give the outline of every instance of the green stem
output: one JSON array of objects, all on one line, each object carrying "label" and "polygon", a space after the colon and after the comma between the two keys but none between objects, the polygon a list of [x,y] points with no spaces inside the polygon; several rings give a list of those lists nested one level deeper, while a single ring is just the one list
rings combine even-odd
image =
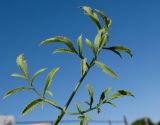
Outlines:
[{"label": "green stem", "polygon": [[95,107],[82,111],[81,113],[77,112],[68,112],[65,114],[73,115],[77,115],[84,114],[91,111],[96,109],[97,107],[96,105]]},{"label": "green stem", "polygon": [[[75,52],[80,59],[85,59],[85,57],[77,52],[76,50]],[[88,68],[89,68],[89,64],[86,62]]]},{"label": "green stem", "polygon": [[34,84],[30,84],[32,83],[29,77],[27,77],[27,80],[33,91],[34,92],[42,99],[44,99],[46,103],[47,103],[62,111],[63,111],[63,108],[62,108],[53,102],[51,101],[53,100],[48,99],[43,95],[39,92],[37,90],[33,85]]},{"label": "green stem", "polygon": [[80,112],[82,113],[76,112],[66,112],[66,114],[73,115],[77,115],[84,114],[88,112],[92,111],[96,109],[106,103],[104,101],[102,104],[98,104],[95,106],[91,108],[87,109],[83,111]]},{"label": "green stem", "polygon": [[30,86],[31,88],[32,86],[32,90],[41,98],[43,98],[43,95],[42,97],[41,93],[38,92],[32,84],[32,83],[29,77],[27,75],[27,79],[26,79],[28,82]]},{"label": "green stem", "polygon": [[88,68],[88,71],[82,76],[74,90],[71,95],[64,108],[64,110],[62,110],[60,114],[57,118],[55,122],[54,121],[53,125],[58,125],[59,121],[60,122],[62,118],[65,114],[65,113],[69,106],[71,102],[77,91],[82,83],[83,80],[87,74],[89,70]]},{"label": "green stem", "polygon": [[44,97],[44,101],[47,103],[60,110],[63,111],[63,108],[62,108],[56,104],[56,103],[49,99],[45,98]]},{"label": "green stem", "polygon": [[64,110],[66,111],[69,105],[73,98],[80,86],[83,80],[87,74],[89,70],[89,68],[87,72],[85,72],[85,73],[81,78],[78,83],[71,95],[68,101],[65,106]]},{"label": "green stem", "polygon": [[87,73],[86,71],[85,74],[81,77],[74,90],[71,95],[64,108],[64,110],[62,110],[60,114],[59,114],[57,118],[54,122],[53,125],[58,125],[58,124],[66,113],[67,110],[73,98],[81,85],[85,77],[88,73],[92,66],[94,65],[95,59],[93,59],[88,67]]},{"label": "green stem", "polygon": [[[89,64],[87,62],[88,71],[87,69],[87,73],[86,71],[85,73],[80,79],[75,88],[70,97],[65,106],[63,110],[61,110],[61,112],[58,116],[56,120],[54,121],[53,125],[58,125],[58,124],[66,113],[67,110],[73,98],[81,85],[83,81],[83,80],[88,73],[90,69],[94,66],[95,62],[97,59],[99,53],[100,53],[100,49],[99,52],[98,50],[95,56]],[[81,56],[76,52],[78,56],[82,59],[85,59],[83,58],[85,57]]]},{"label": "green stem", "polygon": [[33,90],[39,97],[43,99],[43,97],[32,85]]}]

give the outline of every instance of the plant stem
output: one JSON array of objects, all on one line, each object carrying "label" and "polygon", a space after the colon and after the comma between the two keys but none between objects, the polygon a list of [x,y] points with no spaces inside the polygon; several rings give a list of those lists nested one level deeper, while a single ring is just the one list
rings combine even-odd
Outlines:
[{"label": "plant stem", "polygon": [[[84,59],[86,58],[82,55],[80,55],[76,50],[75,52],[80,59]],[[89,67],[89,65],[86,61],[87,67],[88,69]]]},{"label": "plant stem", "polygon": [[38,92],[34,86],[33,86],[31,81],[29,77],[27,76],[26,75],[27,78],[26,79],[33,91],[41,98],[43,98],[43,95],[42,97],[41,93]]},{"label": "plant stem", "polygon": [[[54,125],[59,125],[57,124],[61,121],[62,117],[66,114],[65,113],[69,106],[73,98],[80,86],[82,82],[86,75],[87,75],[88,71],[81,77],[81,78],[78,83],[71,95],[65,106],[63,112],[62,110],[59,116],[58,116],[56,120],[53,124]],[[89,69],[88,68],[88,70],[89,70]]]},{"label": "plant stem", "polygon": [[54,122],[53,125],[58,125],[58,124],[66,113],[67,110],[73,98],[81,85],[85,77],[88,73],[91,68],[94,64],[95,58],[91,61],[91,62],[89,66],[88,65],[88,69],[80,79],[75,88],[67,102],[64,108],[64,110],[62,110],[60,114],[59,114],[57,118]]},{"label": "plant stem", "polygon": [[96,109],[97,107],[96,105],[95,107],[91,108],[81,112],[82,113],[76,112],[68,112],[65,114],[74,115],[80,115],[81,113],[84,114],[91,111]]},{"label": "plant stem", "polygon": [[43,97],[32,85],[33,90],[39,97],[43,99]]},{"label": "plant stem", "polygon": [[45,98],[44,97],[44,101],[47,103],[60,110],[63,111],[63,108],[62,108],[56,104],[56,103],[49,99]]},{"label": "plant stem", "polygon": [[88,112],[92,111],[96,109],[106,103],[104,102],[100,104],[98,104],[95,106],[91,108],[87,109],[83,111],[80,112],[82,113],[76,112],[66,112],[66,114],[73,115],[80,115],[81,113],[84,114]]}]

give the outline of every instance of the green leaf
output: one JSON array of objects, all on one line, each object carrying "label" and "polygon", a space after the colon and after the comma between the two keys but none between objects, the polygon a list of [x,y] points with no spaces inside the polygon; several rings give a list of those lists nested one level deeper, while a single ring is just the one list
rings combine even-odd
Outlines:
[{"label": "green leaf", "polygon": [[120,52],[113,50],[112,51],[116,54],[122,59],[123,58]]},{"label": "green leaf", "polygon": [[109,101],[110,102],[105,102],[107,103],[114,107],[117,107],[117,105]]},{"label": "green leaf", "polygon": [[16,93],[27,90],[31,90],[33,88],[20,87],[19,88],[15,88],[11,90],[10,90],[5,94],[4,99]]},{"label": "green leaf", "polygon": [[59,106],[53,101],[49,99],[44,99],[44,102],[46,102],[51,105],[57,108],[61,109],[63,109]]},{"label": "green leaf", "polygon": [[26,106],[22,112],[22,115],[25,115],[35,108],[37,106],[41,104],[44,100],[42,99],[39,99],[35,100],[30,103]]},{"label": "green leaf", "polygon": [[82,59],[81,62],[81,70],[83,76],[86,72],[87,70],[87,64],[86,59]]},{"label": "green leaf", "polygon": [[51,84],[52,80],[56,73],[59,69],[60,68],[54,68],[48,75],[47,77],[45,86],[44,91],[44,95],[45,95],[47,90],[48,90]]},{"label": "green leaf", "polygon": [[54,54],[59,53],[69,53],[73,54],[76,53],[72,50],[67,49],[63,48],[59,48],[61,49],[55,49],[57,50],[53,51]]},{"label": "green leaf", "polygon": [[82,6],[79,8],[82,8],[86,15],[88,15],[91,19],[96,25],[99,31],[101,28],[101,24],[100,26],[99,20],[97,14],[93,12],[93,11],[90,7],[86,6]]},{"label": "green leaf", "polygon": [[36,77],[40,74],[46,70],[46,68],[44,68],[39,70],[35,73],[34,73],[33,77],[32,75],[31,84],[32,84]]},{"label": "green leaf", "polygon": [[26,77],[20,74],[15,73],[10,76],[21,78],[24,79],[26,79]]},{"label": "green leaf", "polygon": [[80,104],[76,104],[76,107],[79,113],[83,112],[82,111]]},{"label": "green leaf", "polygon": [[92,88],[88,83],[86,87],[88,92],[91,98],[92,97],[93,98],[94,97],[94,93]]},{"label": "green leaf", "polygon": [[81,34],[78,38],[77,43],[78,41],[78,45],[79,55],[82,55],[82,36]]},{"label": "green leaf", "polygon": [[90,49],[92,51],[94,55],[96,55],[96,51],[93,45],[92,46],[92,42],[88,39],[86,39],[86,43]]},{"label": "green leaf", "polygon": [[88,92],[90,96],[90,108],[91,108],[93,103],[94,97],[94,93],[92,88],[88,83],[86,87]]},{"label": "green leaf", "polygon": [[45,40],[40,43],[40,45],[49,44],[47,43],[61,42],[68,46],[71,50],[75,52],[75,49],[73,44],[68,38],[61,36],[55,36],[57,37],[50,38]]},{"label": "green leaf", "polygon": [[25,76],[28,76],[28,69],[26,61],[23,54],[21,54],[17,57],[16,62],[18,66]]},{"label": "green leaf", "polygon": [[109,33],[105,32],[104,31],[102,39],[100,43],[99,47],[100,51],[107,43],[108,34]]},{"label": "green leaf", "polygon": [[101,62],[96,61],[95,63],[96,63],[98,67],[102,69],[105,73],[111,76],[116,79],[118,78],[116,74],[113,72],[115,71],[113,71],[107,66]]},{"label": "green leaf", "polygon": [[53,93],[51,91],[47,90],[46,93],[51,96],[53,96]]},{"label": "green leaf", "polygon": [[104,49],[111,50],[112,51],[118,55],[122,58],[121,54],[119,53],[123,52],[127,53],[127,54],[131,56],[129,57],[133,57],[133,55],[130,49],[126,47],[122,46],[111,46],[113,47],[103,48]]},{"label": "green leaf", "polygon": [[94,10],[101,16],[106,27],[109,28],[111,24],[112,20],[111,22],[111,19],[107,18],[105,14],[101,11],[97,9]]},{"label": "green leaf", "polygon": [[125,96],[130,96],[134,97],[134,95],[130,92],[126,90],[118,90],[118,91],[112,94],[109,98],[104,101],[106,102],[110,102],[111,100],[119,98]]},{"label": "green leaf", "polygon": [[100,48],[103,41],[105,30],[106,29],[102,29],[98,31],[98,33],[95,38],[94,43],[96,50],[98,50]]},{"label": "green leaf", "polygon": [[106,96],[110,91],[111,89],[111,87],[108,88],[102,92],[101,97],[100,95],[99,103],[102,103]]}]

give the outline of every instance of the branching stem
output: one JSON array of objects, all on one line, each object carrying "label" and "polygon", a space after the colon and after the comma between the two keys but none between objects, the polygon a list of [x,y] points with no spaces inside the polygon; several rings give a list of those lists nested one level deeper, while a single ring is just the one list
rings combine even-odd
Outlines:
[{"label": "branching stem", "polygon": [[73,115],[79,115],[84,114],[91,111],[95,110],[99,107],[103,105],[105,102],[101,103],[103,104],[98,104],[95,106],[91,108],[89,108],[83,111],[80,112],[82,113],[76,112],[66,112],[66,114]]},{"label": "branching stem", "polygon": [[45,102],[60,110],[63,111],[63,110],[64,109],[59,106],[52,103],[52,100],[48,99],[39,92],[37,90],[33,85],[34,84],[30,84],[32,83],[29,77],[28,76],[26,80],[28,81],[28,82],[34,93],[35,92],[42,100],[43,98]]},{"label": "branching stem", "polygon": [[[73,98],[81,85],[85,77],[88,73],[89,71],[92,67],[92,65],[93,67],[95,63],[93,62],[95,62],[97,58],[95,58],[97,57],[93,58],[91,62],[89,63],[91,64],[86,63],[88,64],[88,69],[82,76],[76,86],[71,95],[66,104],[64,108],[58,116],[56,120],[54,121],[53,125],[58,125],[58,124],[66,113],[67,110]],[[80,56],[79,57],[84,59],[84,57]]]}]

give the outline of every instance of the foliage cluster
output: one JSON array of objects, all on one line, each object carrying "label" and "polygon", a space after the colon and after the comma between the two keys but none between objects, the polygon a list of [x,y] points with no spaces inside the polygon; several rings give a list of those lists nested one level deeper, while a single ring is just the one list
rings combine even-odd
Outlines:
[{"label": "foliage cluster", "polygon": [[[85,39],[86,44],[91,51],[93,56],[91,61],[89,62],[85,56],[84,58],[83,42],[83,38],[81,34],[77,39],[77,47],[75,47],[73,43],[69,38],[62,36],[56,36],[45,40],[40,43],[40,45],[45,45],[51,43],[55,43],[57,42],[65,44],[67,48],[60,48],[54,51],[54,53],[68,53],[73,54],[79,58],[80,58],[81,68],[81,75],[79,80],[75,88],[71,94],[70,97],[66,103],[63,107],[58,104],[53,100],[46,95],[53,96],[52,92],[50,90],[51,84],[55,75],[58,71],[61,68],[57,67],[52,69],[47,75],[44,87],[43,92],[39,92],[36,88],[34,82],[35,79],[42,73],[47,69],[43,68],[39,70],[32,75],[32,78],[29,74],[29,71],[27,63],[23,54],[21,54],[17,57],[16,62],[21,72],[22,73],[16,73],[12,74],[12,76],[24,79],[28,82],[28,87],[21,87],[15,88],[9,91],[5,94],[5,98],[18,92],[25,91],[31,91],[37,94],[37,99],[33,100],[23,109],[22,114],[23,115],[27,114],[29,112],[39,105],[43,106],[43,103],[47,103],[51,105],[55,108],[61,111],[54,123],[54,125],[57,125],[61,120],[65,114],[72,115],[77,115],[80,120],[80,125],[86,125],[88,118],[87,113],[94,110],[97,110],[97,114],[101,112],[101,106],[105,104],[108,104],[113,106],[114,107],[117,105],[112,102],[116,99],[125,96],[132,96],[134,95],[130,92],[126,90],[119,90],[111,94],[109,94],[111,89],[110,87],[103,90],[98,99],[95,106],[94,103],[97,99],[94,98],[94,93],[95,93],[92,88],[89,84],[86,86],[89,96],[89,100],[83,102],[88,105],[88,109],[83,109],[80,104],[76,104],[77,111],[76,112],[72,112],[68,111],[68,108],[73,98],[77,92],[87,74],[94,65],[97,65],[103,71],[108,75],[116,79],[118,78],[117,74],[110,68],[105,64],[102,62],[98,60],[98,58],[101,53],[101,51],[111,51],[118,55],[121,59],[122,57],[121,51],[127,53],[132,58],[132,54],[128,47],[120,46],[108,46],[109,38],[109,29],[111,25],[111,19],[110,19],[101,11],[97,9],[93,9],[87,6],[82,6],[80,7],[84,12],[93,22],[96,26],[98,31],[93,42],[86,38]],[[101,17],[102,21],[103,21],[103,25],[99,22],[99,17]]]}]

